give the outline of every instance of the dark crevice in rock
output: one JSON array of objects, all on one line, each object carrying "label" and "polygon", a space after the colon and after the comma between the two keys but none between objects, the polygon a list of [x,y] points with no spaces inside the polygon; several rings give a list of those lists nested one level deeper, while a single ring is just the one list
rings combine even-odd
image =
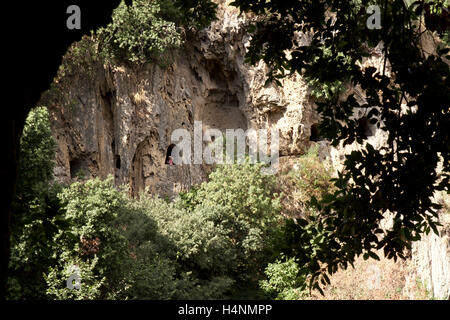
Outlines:
[{"label": "dark crevice in rock", "polygon": [[316,142],[324,140],[320,133],[319,126],[318,124],[313,124],[311,127],[311,132],[310,139],[308,140]]},{"label": "dark crevice in rock", "polygon": [[115,158],[115,165],[116,169],[120,169],[121,167],[121,160],[120,155],[116,155]]},{"label": "dark crevice in rock", "polygon": [[172,155],[172,151],[175,146],[174,144],[171,144],[167,149],[165,160],[165,164],[169,164],[169,157],[173,156]]},{"label": "dark crevice in rock", "polygon": [[375,134],[376,128],[375,126],[371,124],[368,118],[364,116],[363,118],[358,119],[358,123],[359,131],[365,138],[372,136]]},{"label": "dark crevice in rock", "polygon": [[70,175],[71,179],[75,179],[77,177],[81,174],[82,174],[85,168],[85,166],[82,160],[78,158],[74,158],[69,162],[70,168]]}]

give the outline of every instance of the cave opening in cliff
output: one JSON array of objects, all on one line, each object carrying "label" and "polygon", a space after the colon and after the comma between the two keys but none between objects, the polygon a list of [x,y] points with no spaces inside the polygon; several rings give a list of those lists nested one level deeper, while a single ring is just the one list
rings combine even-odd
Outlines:
[{"label": "cave opening in cliff", "polygon": [[310,141],[312,141],[317,142],[323,140],[323,138],[321,136],[319,128],[319,124],[314,124],[311,126],[311,130]]},{"label": "cave opening in cliff", "polygon": [[120,169],[121,167],[121,160],[120,155],[116,155],[115,158],[115,165],[116,169]]},{"label": "cave opening in cliff", "polygon": [[82,170],[82,162],[79,158],[75,158],[71,160],[70,160],[69,164],[70,170],[70,175],[71,179],[74,179],[81,174]]},{"label": "cave opening in cliff", "polygon": [[175,146],[174,144],[171,144],[167,149],[165,161],[165,164],[168,165],[170,164],[170,158],[168,157],[172,157],[172,151]]}]

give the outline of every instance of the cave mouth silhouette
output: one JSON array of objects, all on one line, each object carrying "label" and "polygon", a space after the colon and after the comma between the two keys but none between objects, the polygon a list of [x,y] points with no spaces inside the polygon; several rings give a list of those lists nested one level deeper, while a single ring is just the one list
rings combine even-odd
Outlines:
[{"label": "cave mouth silhouette", "polygon": [[83,164],[81,159],[77,158],[74,158],[69,162],[70,174],[71,179],[74,179],[81,173]]},{"label": "cave mouth silhouette", "polygon": [[311,127],[311,132],[310,139],[308,140],[316,142],[323,140],[323,138],[321,136],[319,128],[319,124],[313,124]]},{"label": "cave mouth silhouette", "polygon": [[115,165],[116,169],[121,169],[121,160],[120,155],[116,155],[115,158]]},{"label": "cave mouth silhouette", "polygon": [[173,149],[175,146],[175,144],[171,144],[167,149],[165,161],[165,164],[167,165],[171,164],[169,162],[169,157],[171,157]]}]

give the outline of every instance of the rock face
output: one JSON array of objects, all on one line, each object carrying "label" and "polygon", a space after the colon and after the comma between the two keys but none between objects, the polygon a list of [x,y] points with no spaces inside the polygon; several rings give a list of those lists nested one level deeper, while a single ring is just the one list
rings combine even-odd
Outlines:
[{"label": "rock face", "polygon": [[450,299],[450,212],[442,211],[440,215],[440,222],[443,226],[438,228],[439,236],[432,231],[423,237],[421,241],[413,242],[412,249],[412,262],[415,267],[415,271],[412,275],[426,287],[428,292],[434,297],[438,299]]},{"label": "rock face", "polygon": [[111,70],[97,63],[89,74],[78,72],[66,77],[64,81],[71,84],[67,99],[55,99],[48,104],[52,119],[53,132],[59,147],[57,153],[55,175],[58,180],[67,181],[80,175],[103,178],[110,174],[114,175],[117,184],[129,184],[134,195],[148,188],[149,192],[172,198],[176,193],[204,180],[209,169],[203,165],[169,166],[165,164],[168,150],[172,147],[171,135],[174,130],[180,128],[187,129],[193,138],[194,121],[202,121],[204,130],[208,128],[229,129],[278,128],[280,133],[280,156],[289,156],[302,154],[310,143],[311,125],[318,121],[307,87],[297,75],[284,81],[282,89],[265,83],[266,66],[262,63],[254,68],[244,63],[244,57],[249,38],[244,30],[246,18],[239,16],[239,11],[220,2],[218,14],[219,19],[192,39],[186,41],[185,47],[174,53],[173,63],[165,68],[150,64],[138,69],[125,66],[117,67]]},{"label": "rock face", "polygon": [[[243,62],[250,36],[244,32],[247,17],[239,15],[239,11],[221,0],[218,10],[218,20],[186,42],[185,47],[174,53],[173,63],[166,67],[150,64],[140,68],[121,66],[111,69],[97,63],[90,66],[90,72],[75,72],[63,79],[70,87],[64,99],[55,98],[47,103],[51,116],[52,130],[58,145],[56,157],[55,178],[60,181],[70,181],[80,176],[105,178],[109,174],[113,174],[117,185],[125,184],[129,186],[131,194],[135,196],[144,191],[172,199],[177,193],[205,180],[209,169],[207,165],[183,165],[171,166],[166,164],[168,154],[173,146],[171,135],[174,130],[181,128],[188,130],[193,138],[195,121],[202,121],[204,130],[209,128],[228,129],[278,129],[280,134],[280,151],[281,161],[290,159],[303,153],[307,150],[317,134],[315,126],[319,119],[307,86],[298,75],[282,80],[283,88],[265,84],[267,69],[263,62],[253,67]],[[412,255],[418,276],[428,283],[436,297],[444,298],[449,293],[450,281],[450,249],[448,227],[441,238],[431,234],[415,245]],[[341,169],[345,154],[354,149],[356,145],[333,149],[324,141],[320,141],[320,157],[329,159],[336,170]],[[382,131],[371,132],[368,142],[379,148],[387,138]],[[375,55],[365,63],[380,67],[381,56]]]}]

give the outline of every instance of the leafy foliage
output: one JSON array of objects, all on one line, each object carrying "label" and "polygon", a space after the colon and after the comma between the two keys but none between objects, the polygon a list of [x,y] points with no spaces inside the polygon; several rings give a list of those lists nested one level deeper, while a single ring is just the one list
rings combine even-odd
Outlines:
[{"label": "leafy foliage", "polygon": [[53,261],[52,257],[52,237],[57,230],[64,230],[65,226],[58,211],[58,201],[56,197],[59,187],[48,184],[52,178],[55,143],[51,134],[48,112],[45,107],[37,107],[30,112],[26,121],[21,139],[21,149],[19,155],[19,174],[16,195],[12,208],[13,213],[11,224],[11,256],[9,266],[8,299],[22,299],[27,298],[40,299],[44,298],[45,284],[42,274]]},{"label": "leafy foliage", "polygon": [[[54,237],[55,248],[54,255],[58,265],[50,267],[49,274],[46,278],[49,289],[47,293],[52,297],[60,299],[70,297],[79,299],[92,298],[102,298],[113,297],[121,291],[123,284],[123,278],[122,261],[126,261],[126,248],[124,238],[114,224],[120,208],[124,206],[125,200],[123,194],[114,187],[112,176],[104,181],[97,179],[84,182],[76,182],[58,194],[64,214],[64,219],[69,222],[68,230],[60,230]],[[92,289],[73,290],[66,287],[67,273],[71,266],[77,266],[82,270],[80,274],[90,280],[82,284]]]},{"label": "leafy foliage", "polygon": [[[197,30],[205,27],[209,25],[212,21],[216,19],[216,12],[217,4],[210,0],[174,0],[174,6],[179,10],[181,18],[181,23],[189,30]],[[170,3],[171,1],[167,1]]]},{"label": "leafy foliage", "polygon": [[212,206],[217,205],[230,210],[235,217],[243,219],[254,225],[264,226],[274,221],[281,209],[280,196],[275,190],[276,181],[274,176],[261,174],[262,164],[252,164],[248,161],[242,164],[220,165],[209,175],[209,182],[203,183],[195,192],[197,203],[201,203],[206,206]]},{"label": "leafy foliage", "polygon": [[[148,281],[141,281],[139,285],[142,291],[156,295],[166,292],[165,296],[159,298],[191,299],[196,298],[220,298],[233,282],[227,274],[233,262],[234,254],[232,245],[222,224],[226,223],[226,217],[216,209],[212,208],[198,209],[191,213],[177,208],[161,199],[142,194],[139,201],[130,203],[130,207],[133,208],[134,215],[127,214],[122,216],[120,224],[126,225],[126,232],[132,248],[132,253],[141,269],[141,273],[145,270],[153,274],[152,280],[157,275],[167,275],[164,277],[160,277],[159,288],[151,287],[152,283]],[[164,273],[157,273],[148,267],[143,267],[143,262],[157,261]],[[132,293],[136,291],[136,284],[129,287]]]},{"label": "leafy foliage", "polygon": [[235,248],[233,253],[235,257],[230,260],[234,279],[241,283],[250,282],[262,276],[261,269],[278,252],[276,247],[282,221],[280,214],[281,208],[281,195],[276,193],[276,182],[275,177],[261,174],[262,165],[246,162],[242,164],[220,165],[209,175],[209,181],[204,183],[199,187],[186,194],[181,194],[176,205],[180,207],[189,207],[193,210],[212,208],[220,208],[226,215],[219,218],[223,227],[227,231],[228,239],[234,244]]},{"label": "leafy foliage", "polygon": [[[344,73],[351,70],[351,58],[342,52],[335,52],[326,47],[322,47],[320,52],[321,53],[312,58],[312,65],[315,70],[311,70],[311,73],[315,75],[313,76],[304,75],[306,82],[311,88],[311,95],[319,101],[333,99],[345,90],[345,83],[349,80]],[[334,65],[340,66],[343,78],[325,77],[323,73],[324,70],[322,64],[323,62]]]},{"label": "leafy foliage", "polygon": [[96,36],[100,49],[99,55],[108,62],[127,61],[137,65],[149,62],[154,62],[164,65],[170,60],[169,54],[170,50],[181,46],[183,39],[184,30],[195,31],[207,26],[216,18],[215,11],[217,5],[209,0],[196,1],[160,0],[134,0],[131,6],[127,6],[123,1],[114,12],[112,22],[107,26],[96,31]]},{"label": "leafy foliage", "polygon": [[37,194],[42,196],[42,190],[45,190],[53,176],[53,156],[55,151],[56,145],[51,133],[48,110],[44,107],[37,107],[30,112],[26,121],[21,138],[19,181],[17,188],[17,192],[24,196],[33,197]]},{"label": "leafy foliage", "polygon": [[270,263],[265,270],[268,280],[264,280],[260,281],[261,288],[271,296],[279,300],[298,300],[304,293],[301,288],[304,287],[305,279],[298,276],[300,269],[298,264],[294,258],[286,258],[283,260],[278,260],[274,263]]},{"label": "leafy foliage", "polygon": [[[64,300],[68,299],[81,300],[98,299],[101,295],[101,288],[104,284],[105,279],[103,278],[99,279],[95,274],[95,268],[97,265],[98,259],[96,256],[93,260],[86,261],[77,257],[59,263],[59,267],[50,266],[47,274],[43,275],[48,286],[46,290],[47,296],[53,299]],[[79,275],[80,287],[77,289],[69,289],[67,286],[67,281],[75,275]]]},{"label": "leafy foliage", "polygon": [[159,2],[147,0],[134,0],[132,6],[128,7],[123,1],[114,12],[111,23],[106,28],[101,28],[96,32],[99,38],[103,53],[109,61],[116,59],[128,61],[139,64],[146,63],[152,59],[158,61],[166,50],[181,46],[181,37],[179,32],[173,22],[163,20],[158,15],[160,11],[160,7]]}]

